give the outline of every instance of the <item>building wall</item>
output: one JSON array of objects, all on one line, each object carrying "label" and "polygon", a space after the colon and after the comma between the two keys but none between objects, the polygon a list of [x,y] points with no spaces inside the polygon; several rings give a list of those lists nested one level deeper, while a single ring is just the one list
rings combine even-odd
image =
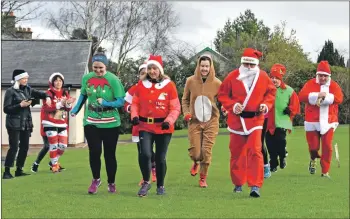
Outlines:
[{"label": "building wall", "polygon": [[[69,136],[68,143],[71,145],[82,143],[84,142],[83,118],[84,116],[84,109],[83,107],[76,117],[69,117]],[[42,144],[42,138],[40,132],[40,112],[41,106],[37,105],[31,108],[34,128],[32,135],[30,139],[30,145],[38,145]],[[6,115],[3,111],[3,105],[4,97],[6,89],[2,89],[1,94],[2,97],[1,102],[1,140],[1,145],[8,145],[8,135],[6,129]],[[72,89],[70,92],[70,96],[78,98],[80,94],[80,89]]]}]

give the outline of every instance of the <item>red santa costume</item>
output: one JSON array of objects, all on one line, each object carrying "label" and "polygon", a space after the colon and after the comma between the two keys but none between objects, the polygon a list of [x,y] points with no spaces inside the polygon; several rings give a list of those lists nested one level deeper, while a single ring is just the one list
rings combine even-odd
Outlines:
[{"label": "red santa costume", "polygon": [[[261,136],[264,120],[264,116],[273,105],[275,98],[276,89],[266,72],[259,69],[258,64],[262,53],[250,48],[244,50],[240,63],[246,63],[253,68],[248,68],[243,65],[239,68],[228,74],[221,86],[218,95],[218,99],[222,104],[224,108],[228,111],[228,117],[227,122],[230,133],[230,143],[229,147],[231,152],[230,165],[232,183],[236,186],[234,192],[242,192],[242,187],[247,181],[249,187],[252,187],[251,196],[256,197],[260,197],[259,188],[262,187],[264,177],[263,158],[261,150]],[[238,108],[240,104],[243,108],[240,114]],[[261,113],[258,110],[263,107],[265,112]]]},{"label": "red santa costume", "polygon": [[[329,177],[328,172],[329,172],[332,155],[332,141],[334,132],[338,125],[338,106],[343,100],[343,94],[339,85],[330,78],[331,74],[330,66],[327,61],[321,61],[318,65],[316,76],[316,78],[307,81],[299,93],[299,97],[300,101],[305,103],[305,119],[304,126],[306,133],[306,138],[308,143],[311,160],[309,166],[309,170],[312,175],[316,172],[316,158],[321,158],[320,162],[322,170],[322,176],[326,176]],[[323,85],[320,81],[320,75],[329,75],[328,81]],[[320,103],[317,103],[321,92],[325,92],[327,94]],[[322,156],[319,155],[320,141],[322,141]]]},{"label": "red santa costume", "polygon": [[68,112],[71,110],[72,104],[68,104],[62,105],[61,101],[63,98],[68,100],[70,97],[68,93],[63,89],[59,90],[59,91],[55,89],[53,84],[56,78],[60,77],[63,82],[64,76],[60,73],[57,72],[52,74],[49,79],[49,90],[47,90],[47,94],[49,95],[52,100],[51,106],[47,105],[45,99],[43,102],[43,106],[41,110],[41,120],[42,126],[41,133],[44,137],[44,133],[47,136],[50,147],[49,148],[50,158],[53,172],[58,172],[60,168],[60,164],[58,162],[59,158],[64,152],[67,146],[68,142],[68,134],[67,130],[68,126]]}]

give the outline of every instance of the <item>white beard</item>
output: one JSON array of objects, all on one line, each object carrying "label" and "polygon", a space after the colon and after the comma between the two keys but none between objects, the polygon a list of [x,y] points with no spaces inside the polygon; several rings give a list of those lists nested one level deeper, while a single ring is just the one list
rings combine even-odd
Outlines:
[{"label": "white beard", "polygon": [[237,80],[241,80],[246,86],[246,87],[250,88],[255,77],[260,70],[258,66],[249,69],[241,65],[239,69],[239,71],[240,75],[237,78]]}]

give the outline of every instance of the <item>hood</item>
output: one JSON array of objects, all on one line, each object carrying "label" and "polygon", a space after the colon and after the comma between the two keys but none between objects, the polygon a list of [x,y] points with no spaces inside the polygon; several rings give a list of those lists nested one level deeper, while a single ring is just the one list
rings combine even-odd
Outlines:
[{"label": "hood", "polygon": [[[215,77],[215,73],[214,64],[212,57],[208,56],[210,59],[210,63],[211,61],[210,67],[209,74],[206,80],[207,81],[213,81]],[[200,66],[199,64],[200,56],[197,61],[197,65],[195,71],[195,73],[194,74],[197,79],[202,81],[202,77],[200,71]],[[201,58],[203,56],[202,54]],[[203,55],[206,56],[208,55]]]}]

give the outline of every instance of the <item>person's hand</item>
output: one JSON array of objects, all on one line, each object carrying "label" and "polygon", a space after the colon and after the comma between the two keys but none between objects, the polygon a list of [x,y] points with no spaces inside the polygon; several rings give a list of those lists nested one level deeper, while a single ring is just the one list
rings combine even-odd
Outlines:
[{"label": "person's hand", "polygon": [[77,115],[74,113],[70,113],[71,117],[75,117]]},{"label": "person's hand", "polygon": [[290,115],[291,112],[288,106],[284,109],[283,114],[286,115]]},{"label": "person's hand", "polygon": [[225,117],[226,116],[227,116],[228,113],[226,109],[222,106],[221,107],[221,111]]},{"label": "person's hand", "polygon": [[23,107],[27,107],[33,102],[31,100],[27,101],[28,100],[22,100],[20,104],[20,105],[23,109]]},{"label": "person's hand", "polygon": [[191,114],[187,114],[184,118],[185,121],[188,122],[192,119],[192,115]]},{"label": "person's hand", "polygon": [[138,125],[139,123],[139,117],[134,117],[132,120],[132,125]]},{"label": "person's hand", "polygon": [[234,111],[234,113],[238,115],[239,114],[243,111],[243,105],[239,103],[237,104],[236,105]]},{"label": "person's hand", "polygon": [[169,122],[163,122],[161,125],[161,129],[163,130],[167,130],[171,127],[170,126]]},{"label": "person's hand", "polygon": [[260,104],[259,111],[260,112],[264,113],[267,112],[268,109],[267,109],[266,105],[262,104]]},{"label": "person's hand", "polygon": [[319,98],[323,98],[324,99],[326,97],[327,93],[325,92],[319,92],[318,97]]},{"label": "person's hand", "polygon": [[102,105],[103,99],[102,98],[98,98],[97,101],[100,105]]},{"label": "person's hand", "polygon": [[62,97],[61,100],[61,104],[62,106],[66,105],[67,99],[64,97]]}]

